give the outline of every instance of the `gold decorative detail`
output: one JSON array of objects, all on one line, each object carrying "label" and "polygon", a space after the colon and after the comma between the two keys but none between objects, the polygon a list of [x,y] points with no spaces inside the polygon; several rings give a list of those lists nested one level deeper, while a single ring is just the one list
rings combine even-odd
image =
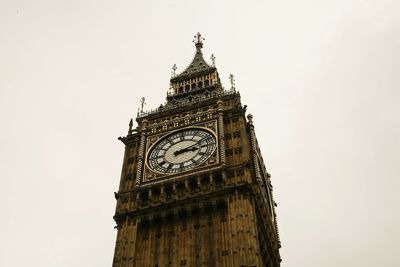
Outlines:
[{"label": "gold decorative detail", "polygon": [[217,117],[217,110],[212,108],[211,108],[206,111],[197,111],[199,112],[193,114],[189,112],[185,114],[181,114],[176,116],[173,120],[166,119],[161,122],[159,121],[155,121],[149,125],[151,133],[154,133],[162,131],[174,129],[180,127],[184,125],[188,125],[193,122],[199,122],[208,120],[213,119]]}]

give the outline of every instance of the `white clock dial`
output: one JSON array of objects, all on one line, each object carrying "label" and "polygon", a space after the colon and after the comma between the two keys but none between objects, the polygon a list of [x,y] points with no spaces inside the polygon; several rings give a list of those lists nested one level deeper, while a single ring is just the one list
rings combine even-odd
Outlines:
[{"label": "white clock dial", "polygon": [[148,166],[155,172],[168,174],[177,173],[195,168],[205,162],[216,150],[216,140],[214,134],[207,130],[200,128],[190,128],[166,136],[162,138],[156,143],[152,147],[149,152],[147,159]]}]

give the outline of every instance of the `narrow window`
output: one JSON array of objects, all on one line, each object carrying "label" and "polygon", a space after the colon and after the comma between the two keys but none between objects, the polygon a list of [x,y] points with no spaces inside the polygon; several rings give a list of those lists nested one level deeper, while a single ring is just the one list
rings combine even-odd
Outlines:
[{"label": "narrow window", "polygon": [[209,256],[209,266],[211,267],[215,267],[215,264],[213,252],[213,242],[214,244],[213,237],[213,229],[212,218],[210,214],[208,222],[208,238]]},{"label": "narrow window", "polygon": [[195,227],[195,247],[196,263],[196,267],[200,267],[200,257],[199,253],[200,249],[200,226],[201,225],[197,224],[193,227]]},{"label": "narrow window", "polygon": [[168,238],[168,266],[172,266],[172,262],[173,244],[172,240],[173,236],[172,231],[173,230],[169,231]]},{"label": "narrow window", "polygon": [[160,239],[161,235],[162,234],[158,233],[156,235],[156,242],[155,246],[156,244],[155,255],[155,266],[157,267],[159,266],[159,262],[160,248]]}]

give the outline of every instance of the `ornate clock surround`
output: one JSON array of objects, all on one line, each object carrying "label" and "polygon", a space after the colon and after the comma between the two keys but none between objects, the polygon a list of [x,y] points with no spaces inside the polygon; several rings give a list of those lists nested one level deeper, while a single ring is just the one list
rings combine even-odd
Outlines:
[{"label": "ornate clock surround", "polygon": [[[147,183],[152,183],[161,182],[167,179],[173,179],[178,178],[189,173],[195,173],[207,168],[218,166],[220,163],[220,148],[218,138],[219,129],[218,128],[218,119],[213,119],[190,125],[184,125],[181,127],[177,127],[171,131],[164,131],[159,133],[153,134],[148,135],[146,139],[144,160],[143,176],[141,181],[143,185]],[[147,164],[147,158],[149,153],[152,146],[156,143],[162,138],[170,135],[176,132],[182,131],[188,129],[193,129],[197,129],[204,129],[212,133],[216,138],[216,149],[214,153],[203,163],[201,165],[189,170],[177,173],[168,173],[164,174],[153,171]]]}]

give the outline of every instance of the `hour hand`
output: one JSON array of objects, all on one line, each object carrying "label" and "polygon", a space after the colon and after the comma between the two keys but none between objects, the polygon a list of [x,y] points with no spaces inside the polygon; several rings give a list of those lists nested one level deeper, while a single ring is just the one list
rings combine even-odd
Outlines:
[{"label": "hour hand", "polygon": [[173,153],[174,155],[175,156],[176,156],[183,153],[190,151],[194,151],[198,149],[198,147],[189,147],[182,149],[178,150]]}]

